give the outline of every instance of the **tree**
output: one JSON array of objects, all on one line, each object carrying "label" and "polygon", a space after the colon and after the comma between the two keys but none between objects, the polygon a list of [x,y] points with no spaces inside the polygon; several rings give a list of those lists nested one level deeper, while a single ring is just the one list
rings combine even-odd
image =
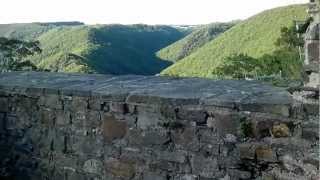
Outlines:
[{"label": "tree", "polygon": [[33,55],[37,53],[41,53],[41,49],[39,47],[39,42],[37,41],[31,41],[33,42],[19,40],[15,39],[9,39],[4,37],[0,37],[0,72],[3,72],[15,70],[24,70],[28,69],[35,70],[38,68],[30,61],[24,59],[27,57]]},{"label": "tree", "polygon": [[300,31],[297,30],[295,26],[290,26],[289,28],[287,27],[282,27],[281,30],[281,35],[277,40],[275,44],[280,48],[285,48],[292,49],[292,48],[294,49],[300,46],[303,46],[304,42],[302,37],[297,35],[300,34],[303,28],[300,29]]},{"label": "tree", "polygon": [[238,78],[253,77],[260,73],[261,71],[261,65],[260,65],[258,60],[245,54],[236,54],[226,58],[226,59],[222,65],[221,65],[217,68],[215,73],[222,76],[227,76],[233,78]]}]

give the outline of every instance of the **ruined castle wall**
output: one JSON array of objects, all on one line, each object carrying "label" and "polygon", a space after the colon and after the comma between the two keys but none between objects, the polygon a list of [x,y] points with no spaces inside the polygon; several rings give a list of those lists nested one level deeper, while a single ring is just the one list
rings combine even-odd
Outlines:
[{"label": "ruined castle wall", "polygon": [[320,33],[320,3],[318,0],[316,1],[310,1],[308,11],[309,15],[313,18],[313,20],[309,26],[306,33],[305,34],[305,52],[304,69],[306,73],[307,78],[305,80],[305,85],[306,87],[310,87],[318,89],[320,88],[320,76],[319,72],[320,66],[320,37],[319,39]]},{"label": "ruined castle wall", "polygon": [[315,121],[310,118],[318,114],[317,107],[305,107],[301,104],[293,102],[290,95],[284,90],[255,82],[241,81],[214,81],[194,78],[182,79],[155,77],[130,76],[78,75],[47,73],[33,73],[14,72],[0,74],[0,177],[4,179],[97,180],[174,180],[249,179],[261,178],[270,179],[315,179],[318,171],[318,129]]}]

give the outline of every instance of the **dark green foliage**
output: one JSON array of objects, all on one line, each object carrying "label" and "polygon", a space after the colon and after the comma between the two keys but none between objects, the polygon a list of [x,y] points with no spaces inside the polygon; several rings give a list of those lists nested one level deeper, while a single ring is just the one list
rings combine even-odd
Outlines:
[{"label": "dark green foliage", "polygon": [[222,65],[216,68],[215,73],[216,74],[220,76],[223,76],[233,78],[237,78],[254,77],[262,71],[262,67],[259,64],[258,60],[254,58],[244,54],[237,54],[239,55],[234,55],[226,58],[226,59]]},{"label": "dark green foliage", "polygon": [[240,79],[247,78],[256,78],[268,76],[280,76],[284,78],[295,79],[301,79],[301,73],[302,63],[299,57],[298,52],[294,49],[287,49],[283,48],[283,49],[276,50],[273,54],[267,54],[259,58],[254,58],[250,56],[243,54],[234,55],[227,58],[225,60],[221,65],[217,67],[213,73],[219,77]]},{"label": "dark green foliage", "polygon": [[280,47],[281,48],[295,48],[299,46],[303,46],[304,43],[303,38],[297,36],[298,34],[298,32],[294,26],[290,26],[292,27],[282,27],[281,30],[281,34],[279,38],[278,38],[276,42],[276,46]]},{"label": "dark green foliage", "polygon": [[237,21],[233,22],[227,23],[214,23],[198,27],[190,34],[184,38],[157,52],[157,56],[162,59],[174,62],[178,61],[189,55],[194,52],[205,44],[217,37],[220,34],[224,32],[229,29],[237,23],[239,22]]},{"label": "dark green foliage", "polygon": [[300,21],[300,23],[296,22],[297,27],[296,28],[297,33],[302,34],[306,32],[308,27],[313,20],[312,16],[311,18],[310,16],[307,20],[301,23]]},{"label": "dark green foliage", "polygon": [[165,26],[158,26],[136,25],[129,26],[117,25],[113,25],[111,26],[101,26],[91,29],[90,36],[92,43],[96,45],[96,49],[86,57],[89,59],[94,60],[91,64],[96,71],[100,73],[123,74],[136,74],[149,75],[158,73],[171,64],[170,62],[161,60],[155,56],[155,52],[173,42],[183,37],[185,35],[173,27]]},{"label": "dark green foliage", "polygon": [[245,118],[241,118],[240,121],[240,133],[243,138],[254,137],[253,127],[252,122],[251,122]]},{"label": "dark green foliage", "polygon": [[25,60],[24,58],[41,52],[41,50],[39,47],[39,42],[37,41],[32,42],[13,39],[9,39],[2,37],[0,37],[0,71],[23,70],[27,69],[36,70],[36,66],[31,62],[29,60]]},{"label": "dark green foliage", "polygon": [[295,49],[291,49],[281,48],[283,49],[276,50],[273,54],[269,55],[267,54],[258,59],[258,63],[259,61],[262,70],[260,74],[260,76],[276,75],[277,74],[281,76],[282,78],[295,79],[301,79],[302,65],[302,61],[300,60],[298,51]]}]

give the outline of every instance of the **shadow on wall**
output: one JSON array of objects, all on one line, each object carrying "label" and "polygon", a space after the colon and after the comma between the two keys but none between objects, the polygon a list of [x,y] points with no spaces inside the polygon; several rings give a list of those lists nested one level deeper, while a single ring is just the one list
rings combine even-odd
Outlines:
[{"label": "shadow on wall", "polygon": [[[41,152],[36,152],[36,147],[35,149],[34,142],[30,138],[29,125],[28,118],[30,114],[26,114],[27,110],[19,109],[18,111],[24,112],[24,118],[19,117],[15,114],[10,112],[17,110],[15,107],[9,107],[8,99],[0,96],[0,160],[1,158],[0,167],[0,180],[31,180],[41,179],[40,177],[35,179],[36,175],[36,170],[39,164],[38,158],[33,158]],[[29,106],[31,110],[33,106]]]}]

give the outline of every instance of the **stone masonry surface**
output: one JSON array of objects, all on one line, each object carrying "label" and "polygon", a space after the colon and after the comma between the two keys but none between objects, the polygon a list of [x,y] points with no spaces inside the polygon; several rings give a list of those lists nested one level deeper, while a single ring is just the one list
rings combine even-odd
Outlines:
[{"label": "stone masonry surface", "polygon": [[286,179],[318,179],[319,166],[318,119],[319,109],[317,103],[306,106],[301,102],[294,99],[286,90],[253,81],[219,81],[194,78],[173,78],[150,76],[123,76],[25,72],[0,73],[0,179],[49,180],[213,180],[217,179],[226,180],[251,179],[271,180]]}]

